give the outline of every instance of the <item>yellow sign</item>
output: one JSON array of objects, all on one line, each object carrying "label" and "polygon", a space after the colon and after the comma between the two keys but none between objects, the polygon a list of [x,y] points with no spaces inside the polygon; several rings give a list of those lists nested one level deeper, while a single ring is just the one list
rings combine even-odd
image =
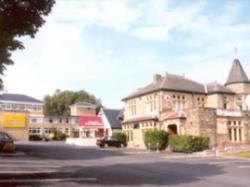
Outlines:
[{"label": "yellow sign", "polygon": [[2,117],[2,126],[6,128],[24,128],[26,125],[26,120],[27,122],[26,115],[22,114],[3,114]]}]

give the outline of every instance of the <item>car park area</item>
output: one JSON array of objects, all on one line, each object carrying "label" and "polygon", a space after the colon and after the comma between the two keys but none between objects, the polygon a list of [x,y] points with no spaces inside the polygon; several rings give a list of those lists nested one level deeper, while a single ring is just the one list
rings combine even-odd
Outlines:
[{"label": "car park area", "polygon": [[139,149],[124,148],[120,149],[111,147],[105,149],[101,149],[96,146],[90,147],[84,147],[64,144],[64,142],[50,142],[37,141],[33,142],[16,142],[16,146],[17,152],[21,152],[25,154],[11,157],[0,157],[0,164],[1,168],[0,175],[0,186],[14,185],[37,186],[87,186],[172,186],[183,187],[218,186],[222,187],[235,186],[247,187],[249,183],[250,161],[246,159],[225,158],[212,156],[206,157],[189,157],[184,154],[176,154],[165,151],[157,153]]}]

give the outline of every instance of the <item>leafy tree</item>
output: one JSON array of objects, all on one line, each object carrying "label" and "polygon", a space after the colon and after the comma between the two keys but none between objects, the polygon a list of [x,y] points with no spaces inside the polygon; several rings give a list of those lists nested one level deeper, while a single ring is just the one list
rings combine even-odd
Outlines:
[{"label": "leafy tree", "polygon": [[44,98],[44,111],[46,115],[62,115],[66,116],[70,115],[70,108],[69,106],[77,102],[87,102],[98,105],[101,105],[101,101],[94,96],[83,90],[75,92],[73,91],[64,91],[56,90],[54,94],[52,96],[48,95]]},{"label": "leafy tree", "polygon": [[[0,0],[0,74],[1,76],[6,68],[6,65],[11,65],[14,63],[10,56],[12,52],[18,49],[23,49],[24,47],[22,43],[18,38],[25,36],[29,36],[33,39],[39,29],[45,22],[44,16],[46,16],[50,13],[53,6],[56,0]],[[0,78],[0,88],[4,87]]]}]

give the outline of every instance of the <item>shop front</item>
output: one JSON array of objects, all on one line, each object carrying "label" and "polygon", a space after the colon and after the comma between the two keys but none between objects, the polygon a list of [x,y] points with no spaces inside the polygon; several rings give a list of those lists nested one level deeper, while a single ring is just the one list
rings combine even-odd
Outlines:
[{"label": "shop front", "polygon": [[96,116],[81,116],[79,120],[79,126],[80,138],[98,138],[102,137],[106,135],[105,131],[104,126],[100,117]]}]

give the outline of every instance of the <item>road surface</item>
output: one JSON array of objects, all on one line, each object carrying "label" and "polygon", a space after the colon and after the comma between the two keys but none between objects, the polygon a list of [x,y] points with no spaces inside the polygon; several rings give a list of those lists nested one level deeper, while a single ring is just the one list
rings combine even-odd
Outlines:
[{"label": "road surface", "polygon": [[214,157],[188,158],[179,157],[171,158],[167,152],[155,153],[139,150],[116,148],[101,149],[94,147],[78,147],[65,144],[61,142],[26,142],[17,144],[18,151],[26,152],[27,155],[23,155],[11,157],[6,157],[0,156],[0,187],[26,186],[58,186],[62,187],[95,186],[163,186],[190,187],[245,187],[249,187],[250,181],[250,160],[231,159]]}]

